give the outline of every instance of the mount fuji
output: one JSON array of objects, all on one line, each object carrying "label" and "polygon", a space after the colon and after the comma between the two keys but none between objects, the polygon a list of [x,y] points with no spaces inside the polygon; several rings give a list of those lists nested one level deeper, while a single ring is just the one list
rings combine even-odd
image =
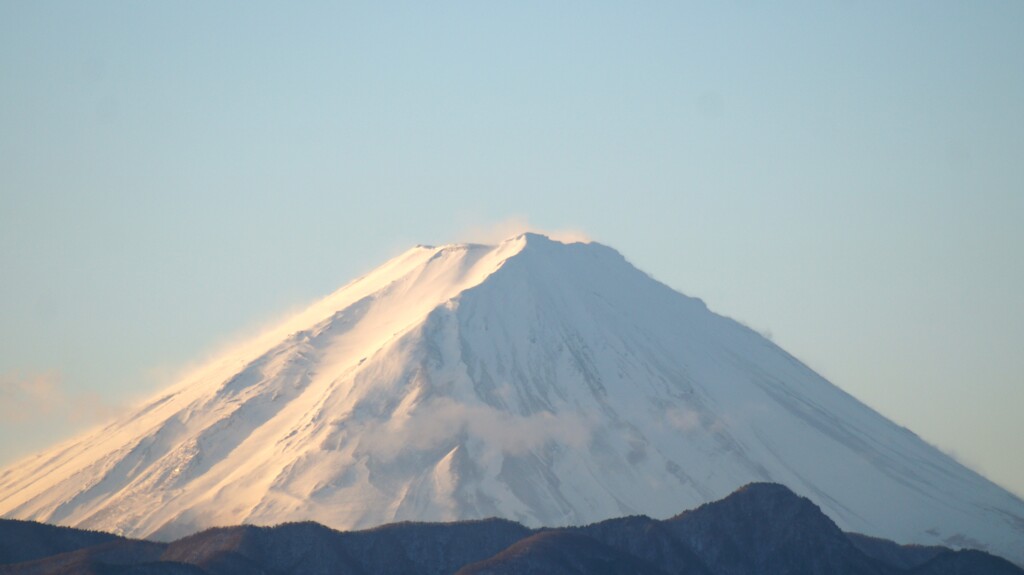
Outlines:
[{"label": "mount fuji", "polygon": [[662,518],[725,496],[742,485],[760,480],[781,483],[818,504],[841,528],[902,542],[982,548],[1024,565],[1024,502],[838,389],[761,335],[650,278],[612,249],[596,243],[562,243],[528,233],[494,245],[417,246],[306,309],[280,326],[221,356],[119,420],[0,471],[0,515],[168,540],[212,526],[313,520],[340,529],[363,528],[401,520],[444,521],[501,516],[532,526],[582,524],[631,513]]}]

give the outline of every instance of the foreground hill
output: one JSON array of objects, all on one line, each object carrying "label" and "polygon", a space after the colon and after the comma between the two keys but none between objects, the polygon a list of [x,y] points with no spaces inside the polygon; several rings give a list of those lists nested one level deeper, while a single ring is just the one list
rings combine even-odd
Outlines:
[{"label": "foreground hill", "polygon": [[[453,523],[399,523],[362,531],[339,532],[315,523],[299,523],[268,527],[241,526],[211,529],[170,543],[154,543],[23,522],[0,521],[0,539],[23,542],[27,551],[0,566],[0,574],[239,575],[393,574],[414,575],[527,574],[738,575],[742,574],[869,575],[1023,575],[1024,571],[1005,560],[980,551],[898,545],[888,541],[843,532],[810,501],[777,484],[750,484],[724,499],[661,521],[642,516],[623,517],[581,527],[533,530],[508,520],[494,519]],[[46,549],[62,551],[51,555]]]}]

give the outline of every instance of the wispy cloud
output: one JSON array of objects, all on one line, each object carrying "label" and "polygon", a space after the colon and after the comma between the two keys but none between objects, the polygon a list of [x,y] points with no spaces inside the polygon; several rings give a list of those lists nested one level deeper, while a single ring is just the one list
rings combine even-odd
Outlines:
[{"label": "wispy cloud", "polygon": [[483,443],[509,454],[516,455],[540,448],[550,443],[566,445],[578,449],[585,447],[591,439],[592,427],[583,417],[575,414],[562,414],[558,416],[545,412],[528,415],[513,414],[484,405],[463,404],[446,398],[435,400],[406,416],[370,423],[360,434],[360,443],[362,448],[385,460],[390,459],[407,449],[420,450],[446,445],[463,435],[480,439]]},{"label": "wispy cloud", "polygon": [[54,370],[40,373],[30,374],[9,373],[0,375],[0,424],[13,425],[23,425],[43,419],[76,425],[97,423],[115,416],[120,409],[106,400],[100,394],[93,392],[69,392],[62,384],[60,374]]},{"label": "wispy cloud", "polygon": [[465,242],[485,244],[495,244],[525,232],[532,232],[545,235],[554,240],[568,243],[579,242],[588,243],[593,240],[583,230],[568,228],[551,230],[542,228],[530,223],[527,218],[520,216],[512,216],[491,224],[474,224],[459,231],[454,241],[461,243]]},{"label": "wispy cloud", "polygon": [[57,386],[58,376],[54,371],[26,376],[20,376],[16,374],[6,374],[0,377],[0,420],[4,423],[21,423],[32,420],[40,416],[49,416],[55,409],[63,404],[63,395]]}]

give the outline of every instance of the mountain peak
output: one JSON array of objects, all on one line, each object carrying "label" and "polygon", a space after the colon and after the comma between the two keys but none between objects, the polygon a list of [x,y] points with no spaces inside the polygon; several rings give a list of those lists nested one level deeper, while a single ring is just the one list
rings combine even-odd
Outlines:
[{"label": "mountain peak", "polygon": [[[676,520],[687,514],[713,513],[721,514],[721,509],[734,509],[740,516],[755,510],[760,514],[775,516],[804,514],[814,516],[820,516],[826,523],[833,524],[811,501],[794,493],[789,487],[778,483],[770,482],[752,482],[740,487],[730,494],[722,499],[682,513],[671,520]],[[718,508],[714,511],[705,508]]]},{"label": "mountain peak", "polygon": [[535,231],[526,231],[506,239],[505,242],[523,239],[528,242],[532,241],[542,243],[569,245],[574,244],[585,244],[594,243],[589,240],[581,239],[559,239],[551,236],[555,235],[543,232]]},{"label": "mountain peak", "polygon": [[566,242],[527,232],[493,245],[467,244],[415,247],[341,288],[275,328],[219,358],[113,424],[0,472],[0,514],[167,540],[216,525],[314,520],[335,528],[352,529],[405,520],[438,521],[504,517],[532,526],[582,524],[622,515],[662,516],[668,510],[692,508],[755,481],[735,495],[736,500],[809,502],[767,482],[783,483],[804,494],[842,528],[919,544],[974,541],[1023,561],[1024,504],[860,403],[757,334],[650,278],[611,248],[598,243]]},{"label": "mountain peak", "polygon": [[767,482],[753,482],[742,486],[735,491],[730,497],[769,498],[786,499],[784,498],[799,499],[803,499],[796,494],[788,487],[779,483]]},{"label": "mountain peak", "polygon": [[596,243],[588,240],[578,240],[574,239],[566,240],[558,239],[542,232],[526,231],[508,237],[496,243],[479,243],[475,242],[461,243],[457,242],[438,246],[419,244],[415,247],[435,250],[440,249],[495,248],[512,244],[520,246],[528,245],[553,247],[566,246],[578,244],[586,245]]}]

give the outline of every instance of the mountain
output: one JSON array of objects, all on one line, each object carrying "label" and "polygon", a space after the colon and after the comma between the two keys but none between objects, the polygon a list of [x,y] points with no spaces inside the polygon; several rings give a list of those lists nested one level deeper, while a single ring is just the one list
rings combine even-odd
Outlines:
[{"label": "mountain", "polygon": [[[886,540],[844,533],[812,503],[778,484],[750,484],[722,500],[662,521],[643,516],[622,517],[580,527],[530,529],[511,521],[495,519],[450,523],[399,523],[362,531],[339,532],[311,522],[265,527],[243,526],[212,528],[170,543],[156,543],[109,536],[110,541],[20,563],[0,564],[0,574],[37,575],[51,574],[128,575],[158,574],[219,575],[263,574],[286,575],[371,574],[381,575],[512,574],[577,575],[581,574],[714,575],[761,574],[846,575],[1024,575],[1023,570],[998,557],[978,551],[954,551],[941,547],[905,547]],[[0,520],[0,533],[21,541],[45,526]]]},{"label": "mountain", "polygon": [[0,520],[0,564],[18,563],[121,540],[118,536],[100,532],[82,530],[43,524],[29,521],[9,520]]},{"label": "mountain", "polygon": [[401,520],[440,521],[503,517],[534,527],[583,524],[623,515],[645,514],[656,518],[723,497],[749,482],[776,481],[809,498],[843,529],[906,543],[981,548],[1024,564],[1024,503],[841,391],[761,335],[648,277],[611,248],[595,243],[563,243],[528,233],[495,245],[418,246],[344,287],[272,330],[229,352],[112,424],[22,461],[0,473],[0,515],[169,541],[217,525],[314,521],[340,529],[365,528]]}]

